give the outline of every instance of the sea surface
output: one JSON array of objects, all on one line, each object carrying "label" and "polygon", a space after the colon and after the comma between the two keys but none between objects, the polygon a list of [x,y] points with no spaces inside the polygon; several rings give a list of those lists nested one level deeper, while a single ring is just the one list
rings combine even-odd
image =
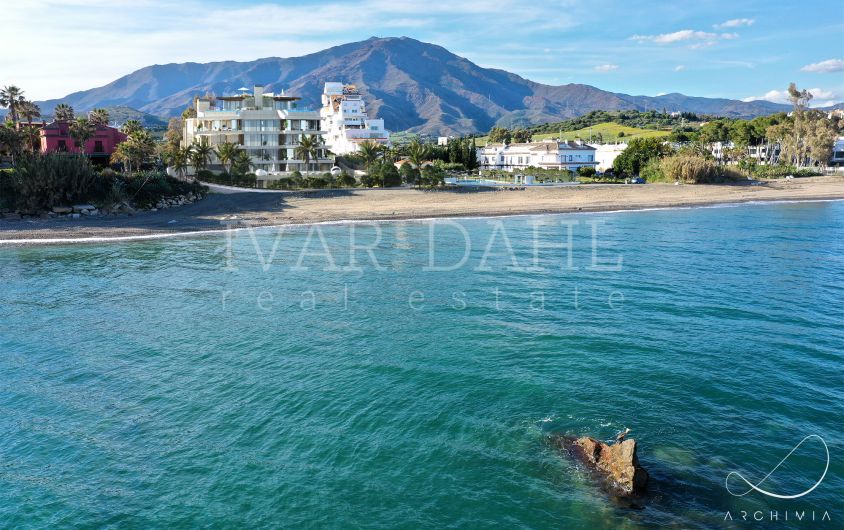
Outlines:
[{"label": "sea surface", "polygon": [[[0,528],[673,528],[747,527],[740,517],[765,516],[752,526],[841,528],[844,523],[844,202],[773,204],[577,215],[301,226],[149,241],[38,247],[0,247]],[[626,426],[639,444],[639,460],[651,474],[649,493],[633,505],[615,502],[590,475],[548,441],[554,434],[589,435],[608,441]],[[736,497],[724,485],[731,470],[757,485],[804,437],[811,436],[758,487],[779,496],[811,492],[791,501],[755,491]],[[728,485],[736,495],[749,489],[735,474]]]}]

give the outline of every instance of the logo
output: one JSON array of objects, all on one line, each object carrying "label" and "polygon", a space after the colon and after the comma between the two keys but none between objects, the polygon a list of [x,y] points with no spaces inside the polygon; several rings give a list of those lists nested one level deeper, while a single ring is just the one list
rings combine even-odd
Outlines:
[{"label": "logo", "polygon": [[[731,471],[727,476],[725,482],[725,486],[728,492],[737,497],[741,497],[746,495],[752,491],[756,491],[770,497],[781,499],[796,499],[804,496],[816,489],[823,481],[827,473],[830,462],[830,456],[827,444],[820,436],[813,434],[804,438],[766,475],[760,480],[754,484],[737,471]],[[811,438],[817,438],[823,445],[826,455],[826,464],[823,473],[817,481],[808,489],[802,492],[794,494],[784,494],[772,492],[762,488],[762,484],[804,443]],[[740,493],[731,490],[730,485],[730,478],[734,476],[744,482],[748,489]]]}]

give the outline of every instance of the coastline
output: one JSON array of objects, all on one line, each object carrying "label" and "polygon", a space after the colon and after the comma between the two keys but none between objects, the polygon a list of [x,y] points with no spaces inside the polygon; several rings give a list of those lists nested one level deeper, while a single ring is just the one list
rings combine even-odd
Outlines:
[{"label": "coastline", "polygon": [[393,221],[557,214],[615,212],[726,206],[750,203],[802,202],[844,200],[844,176],[827,176],[788,180],[764,181],[758,185],[741,184],[721,185],[585,185],[561,188],[530,188],[520,191],[467,190],[455,191],[426,191],[411,189],[345,189],[277,194],[258,193],[249,191],[209,195],[206,199],[193,204],[163,211],[142,213],[134,216],[75,220],[31,219],[16,221],[0,220],[0,246],[81,243],[98,243],[197,236],[222,232],[229,226],[268,227],[336,223]]}]

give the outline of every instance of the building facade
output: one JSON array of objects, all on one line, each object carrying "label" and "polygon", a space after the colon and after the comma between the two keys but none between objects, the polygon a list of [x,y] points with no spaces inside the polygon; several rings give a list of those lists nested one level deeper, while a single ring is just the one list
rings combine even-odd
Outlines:
[{"label": "building facade", "polygon": [[560,141],[551,139],[538,142],[503,144],[491,144],[477,149],[477,157],[481,169],[488,170],[496,169],[509,171],[522,170],[532,167],[547,169],[565,169],[574,171],[581,167],[595,167],[597,163],[595,157],[595,148],[580,141]]},{"label": "building facade", "polygon": [[[114,152],[118,144],[126,140],[127,136],[118,129],[98,124],[95,129],[94,134],[82,147],[81,152],[93,159],[101,159],[106,163]],[[75,144],[70,132],[70,126],[69,122],[56,121],[42,126],[40,131],[41,153],[66,152],[79,153],[80,149]]]},{"label": "building facade", "polygon": [[[195,100],[196,117],[184,119],[183,146],[189,146],[194,142],[205,143],[213,147],[228,142],[235,143],[250,154],[255,171],[262,170],[271,173],[299,171],[304,172],[328,172],[334,163],[326,151],[327,146],[323,145],[319,148],[316,159],[311,158],[306,167],[305,158],[296,153],[303,137],[311,135],[322,141],[324,134],[321,126],[320,113],[314,109],[299,107],[298,102],[301,98],[264,92],[264,86],[256,85],[251,95],[245,90],[240,95],[211,98],[199,98]],[[221,167],[218,159],[214,158],[211,163]]]},{"label": "building facade", "polygon": [[324,85],[322,97],[322,107],[320,113],[326,144],[333,154],[341,155],[356,152],[361,142],[369,141],[390,147],[390,133],[385,128],[384,119],[370,119],[367,114],[365,103],[358,89],[353,85],[347,85],[337,82],[329,82]]},{"label": "building facade", "polygon": [[618,143],[616,144],[601,144],[596,147],[595,158],[597,162],[596,169],[600,172],[604,172],[612,168],[615,159],[627,148],[628,144],[626,143]]}]

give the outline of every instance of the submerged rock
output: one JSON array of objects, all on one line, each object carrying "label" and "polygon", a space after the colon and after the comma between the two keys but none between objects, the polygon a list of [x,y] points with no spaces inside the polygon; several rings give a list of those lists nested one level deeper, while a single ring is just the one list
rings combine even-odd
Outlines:
[{"label": "submerged rock", "polygon": [[649,476],[646,470],[640,465],[637,455],[637,445],[635,439],[629,439],[613,444],[607,444],[590,437],[558,437],[555,442],[575,458],[599,474],[604,480],[606,484],[616,495],[625,496],[640,495],[646,490]]}]

